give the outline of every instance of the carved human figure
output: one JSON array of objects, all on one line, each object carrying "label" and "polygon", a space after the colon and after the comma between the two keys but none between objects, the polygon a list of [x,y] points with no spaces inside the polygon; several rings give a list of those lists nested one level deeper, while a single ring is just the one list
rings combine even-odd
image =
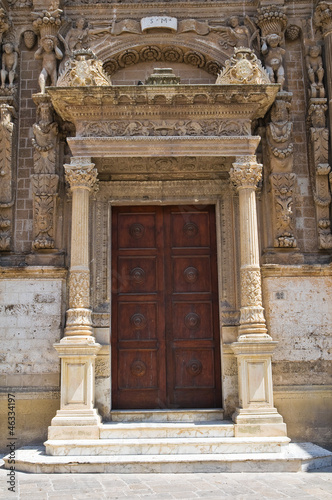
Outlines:
[{"label": "carved human figure", "polygon": [[272,83],[279,83],[281,88],[280,89],[282,92],[285,79],[284,72],[283,61],[283,57],[285,53],[285,49],[280,47],[281,37],[277,34],[273,33],[266,36],[266,38],[262,39],[262,44],[261,51],[264,56],[264,61],[266,70]]},{"label": "carved human figure", "polygon": [[70,28],[65,38],[61,37],[62,42],[63,41],[67,55],[71,56],[75,50],[83,49],[87,49],[89,42],[89,29],[87,25],[85,17],[80,17],[77,21],[75,27]]},{"label": "carved human figure", "polygon": [[259,37],[259,31],[247,15],[245,19],[245,24],[240,24],[239,17],[235,15],[236,16],[231,16],[228,20],[228,26],[216,27],[210,27],[211,31],[215,31],[223,33],[230,39],[232,40],[232,45],[237,48],[241,47],[252,48],[253,42],[255,39]]},{"label": "carved human figure", "polygon": [[3,45],[2,63],[1,72],[1,88],[5,88],[7,79],[9,88],[12,88],[14,85],[14,80],[16,76],[16,71],[18,60],[18,56],[13,44],[8,42]]},{"label": "carved human figure", "polygon": [[318,97],[322,98],[325,97],[325,90],[323,84],[324,71],[323,67],[323,63],[321,55],[321,47],[318,45],[313,45],[309,47],[307,56],[306,57],[306,63],[308,74],[309,79],[311,86],[311,97],[314,98]]},{"label": "carved human figure", "polygon": [[33,129],[35,137],[35,140],[33,141],[34,145],[37,149],[42,151],[46,151],[54,147],[55,142],[58,131],[57,123],[53,121],[53,116],[52,111],[48,103],[43,103],[39,105],[38,109],[39,121],[33,125]]},{"label": "carved human figure", "polygon": [[34,55],[37,60],[42,60],[42,70],[39,77],[39,84],[41,93],[45,93],[45,86],[49,80],[52,86],[56,86],[57,78],[57,60],[61,60],[63,58],[63,54],[57,45],[57,38],[53,36],[48,35],[41,39],[40,46]]}]

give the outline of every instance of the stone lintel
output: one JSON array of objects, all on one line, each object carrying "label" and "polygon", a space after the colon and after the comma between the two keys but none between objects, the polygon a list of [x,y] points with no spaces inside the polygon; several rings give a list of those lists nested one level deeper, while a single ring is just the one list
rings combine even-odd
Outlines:
[{"label": "stone lintel", "polygon": [[212,150],[215,157],[220,157],[242,155],[254,155],[260,140],[259,136],[202,137],[198,136],[186,137],[177,137],[173,136],[165,137],[139,137],[135,136],[130,138],[122,137],[93,137],[85,138],[73,137],[66,139],[74,156],[105,157],[141,157],[176,156],[180,157],[189,156],[195,156],[200,157],[211,156]]}]

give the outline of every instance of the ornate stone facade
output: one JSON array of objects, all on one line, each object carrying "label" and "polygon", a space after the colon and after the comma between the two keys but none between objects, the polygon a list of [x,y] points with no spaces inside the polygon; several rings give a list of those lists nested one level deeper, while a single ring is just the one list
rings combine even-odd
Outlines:
[{"label": "ornate stone facade", "polygon": [[[4,303],[0,305],[0,318],[4,325],[4,372],[1,378],[4,392],[32,390],[37,398],[43,383],[50,394],[61,394],[59,412],[53,407],[37,420],[35,433],[39,441],[46,438],[46,422],[51,423],[47,452],[58,453],[61,439],[99,439],[101,421],[111,420],[118,346],[111,346],[118,312],[112,312],[112,278],[119,271],[112,261],[112,241],[118,236],[111,217],[116,206],[123,206],[138,219],[153,207],[180,206],[185,214],[213,206],[215,221],[209,230],[216,242],[216,272],[218,283],[213,303],[217,308],[221,358],[219,380],[223,398],[215,403],[233,423],[236,437],[272,438],[283,444],[287,442],[284,418],[293,437],[324,443],[331,427],[321,415],[331,415],[332,380],[329,376],[331,324],[331,200],[332,5],[327,2],[267,2],[175,1],[37,1],[3,2],[0,7],[1,74],[0,103],[0,258]],[[128,361],[126,375],[143,386],[152,366],[134,357]],[[206,368],[193,354],[182,362],[184,376],[199,381]],[[198,334],[198,312],[193,308],[182,323],[192,337]],[[187,264],[186,284],[195,282],[196,266]],[[296,393],[299,412],[292,412],[292,397]],[[61,358],[61,384],[56,354]],[[22,428],[22,445],[29,441]],[[161,271],[173,276],[175,267]],[[187,248],[179,245],[179,256]],[[201,239],[198,254],[205,248]]]}]

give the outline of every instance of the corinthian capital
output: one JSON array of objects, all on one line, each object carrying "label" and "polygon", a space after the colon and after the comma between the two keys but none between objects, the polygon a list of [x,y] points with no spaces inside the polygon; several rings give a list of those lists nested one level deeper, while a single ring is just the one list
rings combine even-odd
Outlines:
[{"label": "corinthian capital", "polygon": [[79,188],[87,189],[90,191],[96,187],[97,183],[97,176],[98,172],[93,163],[91,163],[90,158],[73,158],[71,164],[66,164],[64,165],[66,181],[69,183],[71,190]]},{"label": "corinthian capital", "polygon": [[236,162],[233,163],[233,166],[230,170],[230,177],[231,181],[237,189],[246,188],[256,188],[258,183],[261,179],[262,175],[262,164],[257,163],[255,156],[242,156],[240,157],[236,157]]},{"label": "corinthian capital", "polygon": [[321,28],[323,35],[325,35],[332,32],[332,2],[328,3],[328,2],[323,1],[318,3],[314,16],[314,21],[316,26]]}]

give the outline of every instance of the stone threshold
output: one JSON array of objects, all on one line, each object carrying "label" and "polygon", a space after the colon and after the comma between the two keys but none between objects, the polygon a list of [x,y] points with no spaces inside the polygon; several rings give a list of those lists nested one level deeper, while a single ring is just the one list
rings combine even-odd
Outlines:
[{"label": "stone threshold", "polygon": [[[280,453],[211,454],[153,455],[92,456],[46,456],[44,447],[25,447],[16,451],[15,468],[18,471],[34,473],[164,473],[185,473],[202,472],[207,473],[234,472],[304,472],[332,466],[332,453],[312,443],[291,443]],[[6,469],[10,467],[7,456],[4,460]]]}]

